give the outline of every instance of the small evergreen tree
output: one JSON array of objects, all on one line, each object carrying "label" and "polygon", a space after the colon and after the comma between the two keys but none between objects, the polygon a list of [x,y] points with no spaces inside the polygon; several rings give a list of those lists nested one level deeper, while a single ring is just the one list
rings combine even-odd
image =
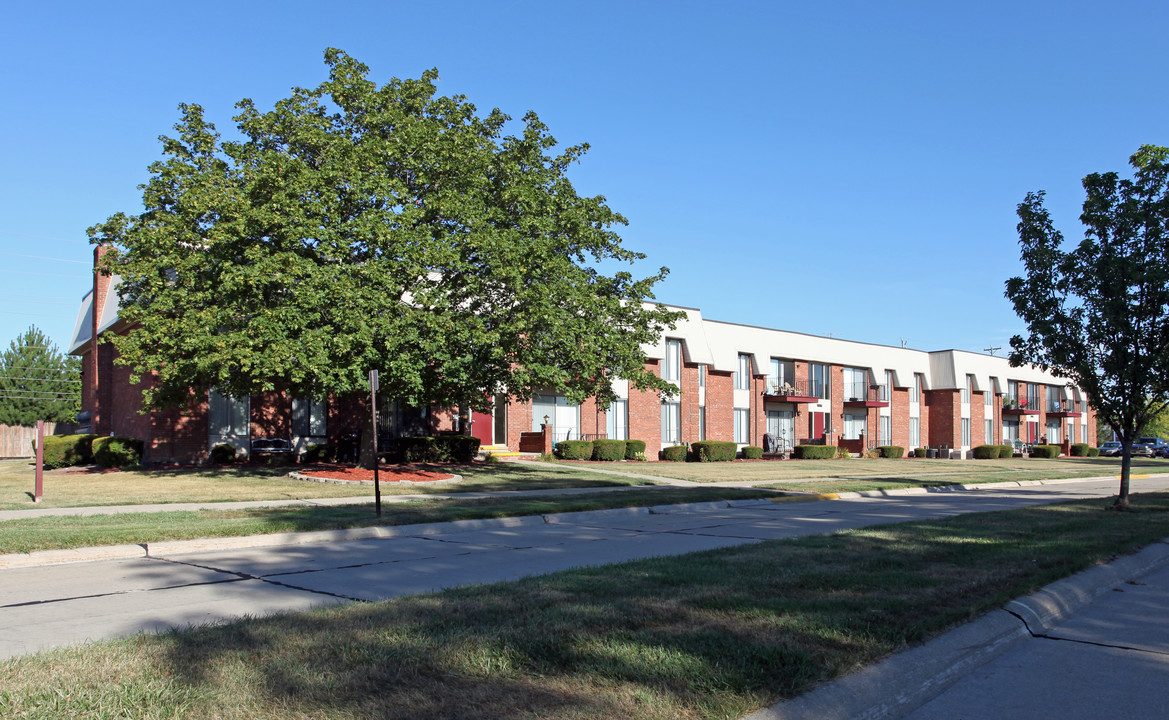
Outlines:
[{"label": "small evergreen tree", "polygon": [[80,408],[80,364],[77,358],[64,355],[43,332],[33,325],[9,344],[9,348],[0,353],[0,424],[32,426],[39,420],[54,422],[72,420]]}]

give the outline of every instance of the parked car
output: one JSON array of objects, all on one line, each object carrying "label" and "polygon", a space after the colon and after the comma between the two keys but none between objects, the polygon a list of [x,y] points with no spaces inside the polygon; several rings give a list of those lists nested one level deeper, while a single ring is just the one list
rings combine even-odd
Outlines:
[{"label": "parked car", "polygon": [[1169,456],[1169,444],[1163,439],[1159,437],[1141,437],[1137,439],[1137,443],[1147,446],[1150,450],[1151,456],[1156,457],[1164,457]]},{"label": "parked car", "polygon": [[1122,443],[1114,441],[1109,441],[1099,445],[1100,456],[1105,457],[1117,457],[1121,455],[1122,451]]},{"label": "parked car", "polygon": [[1138,441],[1133,443],[1131,447],[1131,457],[1148,457],[1150,458],[1154,456],[1152,445],[1144,443]]}]

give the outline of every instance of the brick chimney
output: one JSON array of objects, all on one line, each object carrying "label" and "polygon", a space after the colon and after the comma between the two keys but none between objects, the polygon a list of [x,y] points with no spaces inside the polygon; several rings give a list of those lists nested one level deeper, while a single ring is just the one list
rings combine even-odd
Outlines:
[{"label": "brick chimney", "polygon": [[102,274],[98,270],[100,260],[108,250],[107,245],[99,245],[94,248],[94,258],[92,310],[91,345],[84,370],[89,379],[86,384],[87,393],[84,399],[85,406],[91,413],[90,424],[91,432],[99,434],[106,432],[102,421],[101,392],[103,381],[109,382],[109,378],[103,378],[100,372],[101,365],[100,360],[98,331],[110,285],[110,277]]}]

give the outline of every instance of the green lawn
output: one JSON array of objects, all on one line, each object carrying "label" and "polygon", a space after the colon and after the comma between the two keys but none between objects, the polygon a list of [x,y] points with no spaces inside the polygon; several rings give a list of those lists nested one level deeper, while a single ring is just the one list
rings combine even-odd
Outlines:
[{"label": "green lawn", "polygon": [[564,572],[520,581],[233,623],[64,649],[0,663],[0,716],[19,719],[74,717],[186,717],[273,720],[292,718],[560,718],[608,720],[615,718],[735,718],[867,664],[1065,576],[1169,536],[1169,494],[1134,495],[1132,512],[1111,511],[1103,499],[894,525]]},{"label": "green lawn", "polygon": [[[839,460],[749,461],[710,463],[681,463],[659,462],[621,465],[639,474],[701,482],[774,482],[811,479],[837,478],[844,479],[871,478],[920,478],[924,480],[943,480],[949,483],[990,482],[1012,480],[1084,477],[1120,474],[1120,460],[1115,458],[1064,458],[1051,460],[1026,458],[994,460],[854,459]],[[1134,460],[1132,472],[1169,472],[1169,459]],[[590,464],[575,464],[571,467],[586,467]]]},{"label": "green lawn", "polygon": [[[31,496],[35,483],[33,467],[25,460],[0,461],[0,510],[132,504],[298,499],[350,496],[373,496],[374,488],[364,485],[340,485],[299,481],[286,477],[291,467],[273,468],[254,466],[127,471],[94,473],[66,473],[59,471],[44,474],[44,501],[34,505]],[[570,467],[551,469],[512,463],[463,465],[432,469],[455,473],[465,478],[462,482],[431,485],[382,483],[382,494],[420,494],[510,490],[624,486],[650,484],[649,481],[591,473],[587,469]]]},{"label": "green lawn", "polygon": [[335,507],[313,506],[135,513],[121,513],[110,515],[41,517],[0,521],[0,554],[120,544],[137,544],[174,540],[395,525],[568,512],[651,505],[733,500],[775,496],[771,491],[743,488],[661,488],[632,489],[618,493],[590,493],[561,496],[468,498],[417,500],[383,505],[382,518],[375,516],[373,503]]}]

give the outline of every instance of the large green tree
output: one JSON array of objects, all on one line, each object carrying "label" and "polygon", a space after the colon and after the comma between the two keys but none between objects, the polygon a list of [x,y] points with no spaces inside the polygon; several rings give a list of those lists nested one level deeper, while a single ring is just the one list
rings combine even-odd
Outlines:
[{"label": "large green tree", "polygon": [[1114,172],[1087,175],[1083,181],[1086,194],[1081,217],[1086,237],[1077,245],[1067,248],[1043,204],[1043,192],[1030,193],[1018,207],[1020,244],[1026,275],[1006,281],[1006,294],[1027,326],[1029,335],[1012,337],[1011,365],[1034,364],[1070,378],[1086,391],[1099,420],[1112,428],[1123,445],[1122,472],[1116,506],[1127,508],[1132,446],[1135,436],[1169,406],[1169,189],[1169,149],[1145,145],[1129,159],[1134,169],[1133,179],[1121,178]]},{"label": "large green tree", "polygon": [[63,355],[44,333],[33,325],[12,341],[7,349],[0,353],[0,424],[32,426],[39,420],[58,422],[72,420],[80,406],[80,365],[77,358]]},{"label": "large green tree", "polygon": [[136,378],[153,372],[154,382],[143,397],[148,408],[179,404],[212,388],[238,397],[278,388],[304,397],[365,390],[368,370],[380,370],[382,396],[412,405],[485,407],[493,393],[506,392],[524,399],[543,387],[557,388],[575,400],[612,398],[609,375],[616,374],[642,389],[669,387],[644,369],[643,343],[655,343],[679,315],[653,302],[652,287],[668,273],[665,268],[641,280],[624,270],[605,275],[607,263],[631,264],[645,256],[624,248],[613,227],[627,223],[600,198],[578,195],[565,172],[588,148],[582,144],[551,154],[557,143],[533,112],[516,124],[498,108],[482,115],[464,97],[436,95],[437,71],[379,86],[368,78],[368,68],[339,50],[327,50],[328,79],[314,89],[297,88],[264,113],[246,99],[237,104],[239,140],[224,141],[197,105],[183,105],[176,137],[163,137],[164,158],[152,164],[143,195],[144,212],[132,217],[120,213],[89,230],[92,241],[110,245],[104,269],[120,276],[121,315],[131,330],[112,340]]}]

